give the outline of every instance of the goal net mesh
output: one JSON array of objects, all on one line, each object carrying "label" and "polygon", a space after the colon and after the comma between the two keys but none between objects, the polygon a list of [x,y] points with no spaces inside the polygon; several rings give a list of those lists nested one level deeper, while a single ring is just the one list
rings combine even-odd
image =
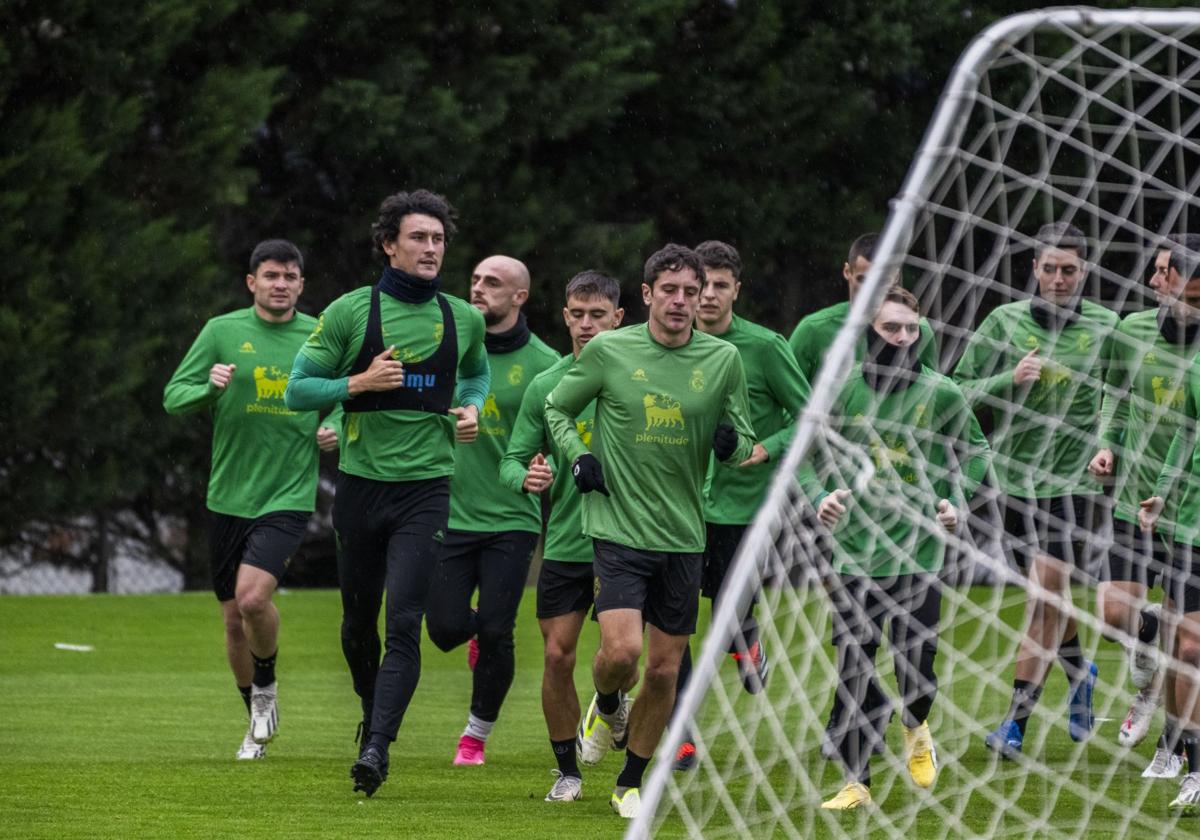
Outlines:
[{"label": "goal net mesh", "polygon": [[[811,506],[794,477],[802,459],[824,458],[855,493],[872,493],[871,454],[838,434],[829,417],[854,362],[855,348],[890,277],[899,272],[937,335],[940,371],[950,375],[979,324],[998,305],[1031,298],[1037,287],[1031,268],[1035,233],[1044,223],[1068,221],[1087,235],[1088,267],[1083,296],[1122,316],[1158,306],[1147,284],[1157,246],[1168,233],[1200,232],[1200,11],[1052,9],[1004,19],[981,34],[962,56],[883,231],[870,274],[818,375],[796,438],[746,539],[705,638],[696,644],[695,670],[642,793],[643,813],[630,827],[630,835],[931,838],[947,836],[1164,837],[1178,829],[1165,806],[1178,792],[1178,781],[1143,779],[1164,715],[1158,710],[1147,739],[1134,750],[1118,745],[1117,730],[1133,696],[1124,647],[1102,637],[1095,615],[1095,577],[1111,539],[1111,518],[1103,513],[1088,538],[1093,559],[1080,564],[1070,600],[1085,655],[1099,665],[1093,736],[1079,743],[1068,736],[1068,684],[1060,664],[1053,663],[1018,757],[1004,762],[984,747],[984,738],[1006,715],[1030,583],[1002,550],[995,490],[976,493],[970,518],[947,543],[937,660],[938,693],[928,720],[941,765],[935,785],[927,791],[913,784],[904,761],[899,712],[887,729],[885,747],[871,762],[872,808],[847,813],[819,808],[843,786],[843,768],[819,750],[840,673],[831,640],[830,559],[817,538]],[[742,609],[756,592],[761,636],[772,667],[766,692],[747,694],[726,652]],[[917,508],[900,494],[891,503],[928,539],[941,539],[933,510]],[[886,634],[875,662],[879,683],[898,704],[895,669]],[[691,772],[673,771],[672,760],[687,731],[699,758]],[[1095,427],[1076,429],[1096,449]]]}]

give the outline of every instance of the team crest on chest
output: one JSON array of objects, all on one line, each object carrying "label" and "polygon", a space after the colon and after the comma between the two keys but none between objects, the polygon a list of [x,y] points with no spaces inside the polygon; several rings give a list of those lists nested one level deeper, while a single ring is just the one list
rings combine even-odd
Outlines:
[{"label": "team crest on chest", "polygon": [[700,392],[704,390],[705,386],[705,378],[703,369],[696,368],[692,371],[689,383],[689,388],[694,392]]},{"label": "team crest on chest", "polygon": [[510,385],[515,386],[520,385],[524,377],[523,365],[515,364],[509,368],[507,375],[507,380]]},{"label": "team crest on chest", "polygon": [[444,335],[444,323],[440,321],[434,325],[433,332],[433,336],[435,340],[440,342]]}]

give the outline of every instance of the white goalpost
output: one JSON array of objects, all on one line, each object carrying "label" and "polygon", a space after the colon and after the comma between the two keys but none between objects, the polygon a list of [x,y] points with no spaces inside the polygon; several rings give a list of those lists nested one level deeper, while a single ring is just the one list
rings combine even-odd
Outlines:
[{"label": "white goalpost", "polygon": [[[1164,718],[1158,711],[1146,742],[1133,749],[1118,743],[1117,730],[1132,697],[1124,648],[1106,637],[1095,615],[1095,581],[1112,538],[1107,507],[1088,537],[1093,559],[1079,566],[1070,606],[1086,656],[1100,666],[1095,698],[1096,727],[1086,741],[1069,737],[1066,708],[1069,687],[1058,664],[1052,666],[1019,755],[1004,761],[984,746],[984,737],[1006,716],[1031,583],[1002,549],[994,488],[980,489],[965,527],[946,539],[935,700],[928,720],[941,764],[935,786],[914,787],[901,754],[899,710],[872,765],[872,808],[843,814],[819,806],[842,786],[842,767],[821,755],[820,747],[839,673],[830,635],[829,558],[814,529],[811,506],[795,476],[801,464],[815,458],[834,463],[859,494],[875,491],[869,456],[830,423],[865,329],[896,274],[917,298],[938,339],[940,371],[949,377],[984,318],[998,306],[1032,298],[1037,286],[1030,270],[1038,228],[1050,222],[1068,222],[1083,232],[1087,242],[1085,298],[1122,316],[1159,306],[1147,285],[1157,249],[1166,236],[1200,232],[1200,9],[1114,10],[1064,6],[1003,18],[979,35],[960,58],[879,238],[870,272],[822,365],[794,438],[726,581],[687,688],[658,751],[628,836],[755,837],[1163,837],[1188,827],[1168,815],[1166,803],[1178,793],[1178,781],[1141,778]],[[770,684],[762,695],[747,694],[725,654],[745,609],[755,595],[761,635],[772,664]],[[901,494],[891,501],[894,511],[934,539],[934,511],[916,508]],[[876,659],[879,682],[893,699],[898,691],[887,641]],[[673,771],[673,757],[686,736],[694,741],[699,762],[689,773]],[[1095,381],[1067,383],[1068,392],[1104,386],[1102,360]],[[1097,429],[1082,426],[1069,432],[1098,449]],[[1110,483],[1103,498],[1120,494]]]}]

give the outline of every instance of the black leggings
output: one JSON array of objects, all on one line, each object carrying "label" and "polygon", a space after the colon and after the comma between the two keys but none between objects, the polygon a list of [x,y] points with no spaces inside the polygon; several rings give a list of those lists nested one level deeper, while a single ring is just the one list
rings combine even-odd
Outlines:
[{"label": "black leggings", "polygon": [[905,727],[914,728],[926,720],[937,693],[937,678],[933,668],[937,650],[942,588],[935,574],[921,574],[882,578],[842,575],[835,579],[830,592],[834,613],[834,642],[837,648],[839,681],[838,695],[845,710],[832,736],[848,775],[869,786],[870,778],[868,762],[882,721],[876,720],[888,711],[871,701],[869,687],[875,676],[875,659],[882,637],[883,621],[890,619],[889,634]]},{"label": "black leggings", "polygon": [[[428,636],[442,651],[450,651],[477,636],[479,647],[479,658],[473,674],[471,713],[481,721],[494,722],[514,679],[515,667],[513,631],[531,560],[539,534],[522,531],[483,533],[451,530],[447,533],[428,600],[426,621]],[[478,587],[478,609],[471,608],[471,598]]]},{"label": "black leggings", "polygon": [[[403,482],[383,482],[339,473],[332,519],[338,546],[338,570],[343,610],[341,632],[342,648],[373,739],[394,740],[420,677],[420,629],[425,606],[449,512],[449,477]],[[378,617],[385,588],[387,595],[384,651],[381,663]]]}]

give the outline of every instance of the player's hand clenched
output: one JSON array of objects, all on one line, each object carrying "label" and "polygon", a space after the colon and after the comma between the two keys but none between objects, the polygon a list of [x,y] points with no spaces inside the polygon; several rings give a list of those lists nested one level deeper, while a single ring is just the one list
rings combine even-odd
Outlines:
[{"label": "player's hand clenched", "polygon": [[348,392],[350,396],[369,391],[373,392],[386,391],[401,387],[404,382],[404,368],[402,363],[394,359],[394,345],[389,347],[372,359],[371,363],[367,370],[349,377],[348,384]]},{"label": "player's hand clenched", "polygon": [[588,452],[577,458],[573,464],[572,471],[576,484],[581,493],[587,493],[595,491],[602,493],[606,497],[610,496],[605,484],[602,466],[596,457]]},{"label": "player's hand clenched", "polygon": [[523,490],[528,493],[540,493],[546,490],[553,482],[553,473],[543,454],[539,452],[531,459],[527,473],[522,486]]},{"label": "player's hand clenched", "polygon": [[210,371],[209,381],[215,387],[223,391],[227,386],[232,378],[236,365],[226,365],[218,363],[213,365]]},{"label": "player's hand clenched", "polygon": [[738,437],[736,430],[730,424],[719,424],[714,431],[713,440],[713,452],[718,461],[724,462],[732,456],[737,449]]},{"label": "player's hand clenched", "polygon": [[1142,531],[1148,533],[1153,532],[1164,507],[1164,499],[1159,496],[1153,496],[1139,503],[1138,522]]},{"label": "player's hand clenched", "polygon": [[1043,365],[1042,359],[1038,358],[1039,348],[1035,347],[1026,354],[1018,363],[1014,370],[1013,381],[1016,386],[1036,381],[1040,378]]},{"label": "player's hand clenched", "polygon": [[1105,448],[1100,450],[1091,460],[1088,465],[1088,471],[1095,476],[1106,476],[1112,474],[1115,459],[1113,453],[1110,449]]},{"label": "player's hand clenched", "polygon": [[456,442],[465,444],[474,442],[478,434],[478,407],[472,404],[464,407],[451,408],[448,413],[456,417]]},{"label": "player's hand clenched", "polygon": [[936,518],[939,523],[947,532],[952,534],[956,532],[958,522],[957,511],[946,498],[938,501]]},{"label": "player's hand clenched", "polygon": [[851,491],[847,489],[838,489],[830,493],[821,500],[817,512],[818,518],[826,527],[833,529],[847,510],[845,503],[850,499]]}]

